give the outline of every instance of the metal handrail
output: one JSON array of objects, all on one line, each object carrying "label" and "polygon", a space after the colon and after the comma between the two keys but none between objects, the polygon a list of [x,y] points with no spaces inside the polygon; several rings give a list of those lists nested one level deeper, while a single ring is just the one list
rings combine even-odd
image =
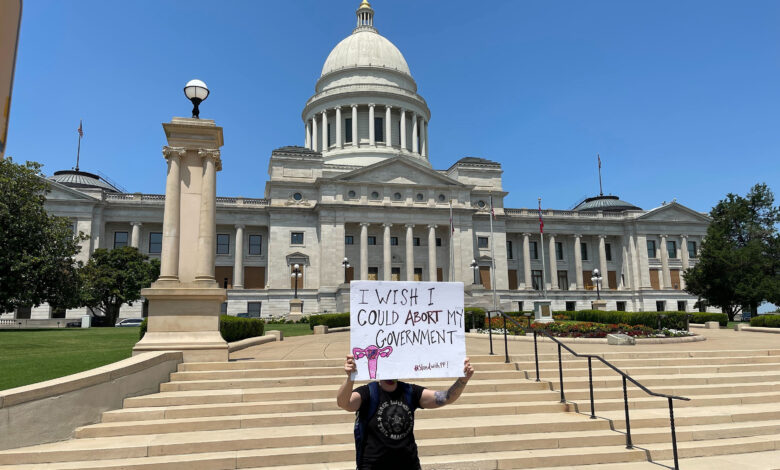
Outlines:
[{"label": "metal handrail", "polygon": [[[623,393],[626,425],[626,449],[633,449],[631,434],[627,390],[627,380],[649,395],[668,399],[674,461],[674,469],[679,470],[677,445],[674,419],[673,400],[691,401],[690,398],[653,392],[626,373],[621,370],[599,355],[578,353],[557,339],[545,330],[538,331],[534,329],[534,346],[536,377],[536,381],[540,382],[537,336],[540,333],[557,343],[561,403],[566,403],[564,388],[564,383],[562,363],[562,349],[566,349],[571,354],[576,357],[588,359],[589,379],[591,414],[590,419],[596,419],[594,399],[592,371],[592,359],[594,358],[600,361],[608,367],[622,376]],[[487,310],[489,332],[492,330],[490,323],[492,313],[500,314],[503,318],[504,328],[505,362],[509,363],[506,323],[507,319],[518,327],[523,328],[521,324],[501,310]],[[490,339],[490,350],[492,355],[492,333]]]}]

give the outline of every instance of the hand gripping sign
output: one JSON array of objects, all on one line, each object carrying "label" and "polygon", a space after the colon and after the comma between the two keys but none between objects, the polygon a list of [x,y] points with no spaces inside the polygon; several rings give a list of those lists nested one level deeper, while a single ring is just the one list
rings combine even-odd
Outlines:
[{"label": "hand gripping sign", "polygon": [[465,333],[463,321],[463,283],[379,281],[353,281],[350,285],[350,347],[357,366],[353,379],[360,380],[462,377],[463,373],[463,361],[465,357]]},{"label": "hand gripping sign", "polygon": [[369,375],[371,379],[376,379],[377,364],[379,357],[388,357],[392,352],[392,347],[388,346],[380,349],[374,345],[370,345],[364,349],[356,348],[352,348],[354,359],[358,360],[362,358],[367,358]]}]

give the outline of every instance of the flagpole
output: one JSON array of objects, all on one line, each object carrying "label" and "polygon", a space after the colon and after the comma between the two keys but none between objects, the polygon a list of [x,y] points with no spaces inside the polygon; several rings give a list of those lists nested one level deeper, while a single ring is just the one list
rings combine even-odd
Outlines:
[{"label": "flagpole", "polygon": [[491,259],[492,280],[493,302],[493,311],[497,310],[496,283],[495,263],[494,246],[494,237],[493,224],[494,210],[492,194],[491,192],[490,197],[490,216],[489,214],[490,222],[490,237]]},{"label": "flagpole", "polygon": [[[543,298],[546,299],[546,269],[545,256],[544,243],[543,230],[540,224],[540,236],[541,248],[542,272],[542,288]],[[541,197],[538,198],[539,204],[539,208],[540,220],[541,218]]]},{"label": "flagpole", "polygon": [[80,143],[83,135],[82,122],[80,119],[80,124],[78,130],[78,135],[79,135],[78,139],[77,156],[77,160],[75,170],[79,171],[80,148]]},{"label": "flagpole", "polygon": [[600,196],[603,196],[602,177],[601,172],[601,163],[600,156],[601,155],[597,154],[598,164],[599,179],[600,189]]}]

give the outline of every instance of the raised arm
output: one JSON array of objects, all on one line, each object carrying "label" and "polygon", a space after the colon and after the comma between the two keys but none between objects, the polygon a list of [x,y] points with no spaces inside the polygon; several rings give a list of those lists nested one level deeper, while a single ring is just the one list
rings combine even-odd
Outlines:
[{"label": "raised arm", "polygon": [[362,401],[360,394],[353,391],[354,382],[351,378],[351,374],[356,371],[357,368],[352,355],[347,355],[344,367],[347,376],[344,382],[339,388],[337,398],[337,405],[341,408],[347,411],[354,412],[360,408]]},{"label": "raised arm", "polygon": [[471,365],[468,356],[464,361],[464,377],[458,378],[447,391],[436,391],[429,389],[424,389],[420,401],[420,407],[427,409],[438,408],[454,402],[458,399],[469,380],[474,373],[474,369]]}]

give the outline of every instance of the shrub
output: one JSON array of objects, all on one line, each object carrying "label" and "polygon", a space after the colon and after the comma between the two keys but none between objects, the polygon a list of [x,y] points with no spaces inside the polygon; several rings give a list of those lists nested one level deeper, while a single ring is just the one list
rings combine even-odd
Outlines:
[{"label": "shrub", "polygon": [[[220,328],[220,332],[224,340],[228,342],[233,342],[252,337],[262,336],[264,333],[265,324],[263,320],[252,318],[243,318],[226,315],[221,315],[219,323]],[[140,338],[143,338],[147,330],[148,319],[144,319],[141,325],[140,332]]]},{"label": "shrub", "polygon": [[560,337],[603,338],[612,333],[620,333],[632,336],[650,336],[654,334],[655,330],[651,327],[640,325],[618,324],[605,324],[589,322],[575,323],[577,322],[566,322],[560,323],[554,322],[552,323],[533,323],[531,326],[533,330],[538,331],[542,330],[546,331],[553,336]]},{"label": "shrub", "polygon": [[312,331],[316,325],[325,325],[330,328],[350,326],[350,312],[338,313],[329,314],[311,315],[309,318],[309,324]]},{"label": "shrub", "polygon": [[233,342],[252,337],[262,336],[264,333],[265,321],[254,318],[243,318],[226,315],[220,315],[220,332],[225,341],[229,342]]},{"label": "shrub", "polygon": [[144,318],[140,326],[139,340],[143,338],[146,332],[148,323],[148,318]]},{"label": "shrub", "polygon": [[763,327],[780,328],[780,315],[758,315],[750,319],[750,326]]},{"label": "shrub", "polygon": [[[499,317],[492,316],[489,325],[486,316],[483,320],[482,326],[485,330],[489,328],[493,330],[503,330],[504,326],[504,320],[499,314]],[[510,321],[506,321],[506,329],[508,334],[515,335],[525,335],[526,332],[524,327],[519,327]]]},{"label": "shrub", "polygon": [[[617,324],[640,325],[646,326],[655,329],[660,327],[661,329],[666,328],[680,330],[686,329],[686,319],[688,314],[685,312],[669,311],[665,312],[631,312],[587,310],[572,312],[554,312],[554,315],[564,315],[574,321],[590,322],[608,324]],[[662,314],[665,318],[660,318]]]},{"label": "shrub", "polygon": [[482,327],[485,323],[486,319],[486,315],[485,310],[481,308],[472,307],[468,307],[464,309],[464,326],[465,330],[473,328],[478,328]]},{"label": "shrub", "polygon": [[723,313],[714,313],[698,312],[694,312],[690,321],[692,323],[704,323],[708,321],[718,321],[720,326],[723,327],[727,326],[728,322],[728,315]]}]

